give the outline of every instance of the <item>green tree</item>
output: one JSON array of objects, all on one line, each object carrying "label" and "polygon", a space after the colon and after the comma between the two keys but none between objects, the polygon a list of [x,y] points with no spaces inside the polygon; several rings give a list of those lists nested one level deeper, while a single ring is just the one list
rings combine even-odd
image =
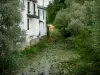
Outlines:
[{"label": "green tree", "polygon": [[59,10],[65,8],[66,6],[64,2],[66,1],[64,0],[55,0],[51,3],[50,3],[47,9],[47,23],[53,23],[57,13]]},{"label": "green tree", "polygon": [[16,68],[15,62],[13,60],[11,56],[11,53],[17,50],[18,50],[18,45],[19,47],[18,43],[24,42],[22,41],[22,37],[24,39],[23,31],[21,31],[19,24],[21,19],[20,14],[20,9],[19,11],[20,7],[20,0],[0,0],[0,73],[1,73],[0,75],[8,75],[5,73],[9,73]]},{"label": "green tree", "polygon": [[57,14],[55,20],[55,24],[57,28],[59,28],[60,31],[65,33],[66,35],[67,31],[71,33],[73,35],[79,34],[81,29],[87,26],[90,21],[90,19],[89,15],[86,14],[90,12],[86,10],[89,10],[87,8],[89,7],[86,5],[90,5],[89,2],[85,2],[85,3],[86,4],[82,5],[78,3],[74,2],[71,4],[71,7],[64,9],[60,10]]},{"label": "green tree", "polygon": [[[69,37],[71,38],[71,43],[72,41],[71,46],[72,44],[71,49],[75,50],[79,53],[81,57],[78,61],[81,61],[82,64],[79,67],[79,65],[75,67],[74,66],[76,65],[73,66],[75,70],[76,67],[76,70],[74,71],[74,75],[99,75],[100,73],[100,49],[99,44],[100,46],[100,39],[99,41],[100,35],[100,16],[99,12],[100,14],[99,8],[100,10],[100,4],[99,6],[100,1],[98,0],[93,1],[91,0],[86,0],[82,1],[76,0],[74,1],[70,2],[70,6],[68,8],[60,10],[57,14],[55,19],[55,23],[59,30],[61,30],[65,27],[66,33],[69,30],[73,36]],[[64,31],[60,31],[62,32]],[[68,42],[67,44],[69,44]],[[74,63],[75,65],[75,62]]]}]

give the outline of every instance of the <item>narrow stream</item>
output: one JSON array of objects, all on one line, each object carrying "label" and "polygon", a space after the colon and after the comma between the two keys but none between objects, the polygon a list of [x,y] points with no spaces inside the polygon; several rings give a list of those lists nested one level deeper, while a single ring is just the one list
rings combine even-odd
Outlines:
[{"label": "narrow stream", "polygon": [[56,75],[56,73],[51,71],[53,70],[51,69],[52,65],[56,65],[54,64],[58,63],[62,61],[65,61],[66,59],[66,61],[72,58],[77,58],[77,56],[71,51],[66,50],[68,49],[64,50],[63,51],[63,47],[62,49],[61,46],[57,44],[55,45],[51,45],[50,47],[46,48],[45,49],[43,52],[41,52],[34,57],[33,56],[33,60],[32,64],[31,64],[27,67],[20,71],[22,72],[19,73],[15,75]]}]

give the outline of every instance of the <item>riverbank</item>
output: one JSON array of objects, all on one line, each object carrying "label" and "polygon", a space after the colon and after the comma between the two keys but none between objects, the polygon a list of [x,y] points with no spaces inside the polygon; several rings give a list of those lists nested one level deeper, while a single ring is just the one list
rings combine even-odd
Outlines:
[{"label": "riverbank", "polygon": [[48,75],[52,75],[57,72],[55,70],[55,72],[51,70],[53,70],[52,67],[53,66],[61,62],[66,61],[67,61],[73,58],[73,59],[77,59],[79,57],[77,53],[66,49],[65,47],[65,43],[59,42],[56,43],[48,43],[44,49],[33,56],[32,55],[32,59],[29,60],[29,64],[25,67],[21,69],[19,73],[15,74],[18,75],[27,75],[25,74],[30,75],[43,75],[41,74]]}]

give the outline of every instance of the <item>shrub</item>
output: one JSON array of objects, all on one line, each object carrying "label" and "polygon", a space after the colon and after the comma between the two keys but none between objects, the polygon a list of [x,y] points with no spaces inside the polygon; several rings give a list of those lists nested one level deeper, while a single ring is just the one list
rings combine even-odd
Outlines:
[{"label": "shrub", "polygon": [[25,40],[21,39],[25,37],[22,35],[22,32],[19,26],[20,20],[21,20],[20,13],[19,8],[20,10],[20,0],[0,0],[0,73],[1,73],[0,75],[8,75],[8,73],[10,73],[14,71],[14,70],[18,68],[17,67],[16,60],[15,62],[12,54],[12,53],[17,50],[18,50],[18,46],[20,46],[16,43],[22,42]]},{"label": "shrub", "polygon": [[30,58],[30,55],[33,55],[37,53],[42,51],[44,48],[48,46],[48,40],[43,40],[45,39],[41,40],[40,41],[40,42],[34,45],[30,46],[30,48],[26,48],[25,50],[21,51],[22,54],[26,56],[29,56]]},{"label": "shrub", "polygon": [[50,39],[53,41],[58,41],[59,40],[61,36],[59,31],[56,29],[55,30],[50,32]]}]

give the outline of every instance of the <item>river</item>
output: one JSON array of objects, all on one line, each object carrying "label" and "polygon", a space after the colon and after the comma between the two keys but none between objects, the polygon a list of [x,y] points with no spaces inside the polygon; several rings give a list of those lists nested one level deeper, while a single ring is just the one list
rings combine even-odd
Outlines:
[{"label": "river", "polygon": [[52,66],[57,65],[55,64],[59,63],[63,61],[67,61],[71,59],[72,58],[76,58],[79,56],[77,54],[71,51],[66,49],[65,47],[64,49],[64,44],[58,43],[54,44],[51,44],[41,52],[37,54],[37,55],[33,57],[32,62],[32,63],[28,65],[28,66],[24,68],[18,73],[15,75],[56,75],[56,72],[54,71],[52,71]]}]

